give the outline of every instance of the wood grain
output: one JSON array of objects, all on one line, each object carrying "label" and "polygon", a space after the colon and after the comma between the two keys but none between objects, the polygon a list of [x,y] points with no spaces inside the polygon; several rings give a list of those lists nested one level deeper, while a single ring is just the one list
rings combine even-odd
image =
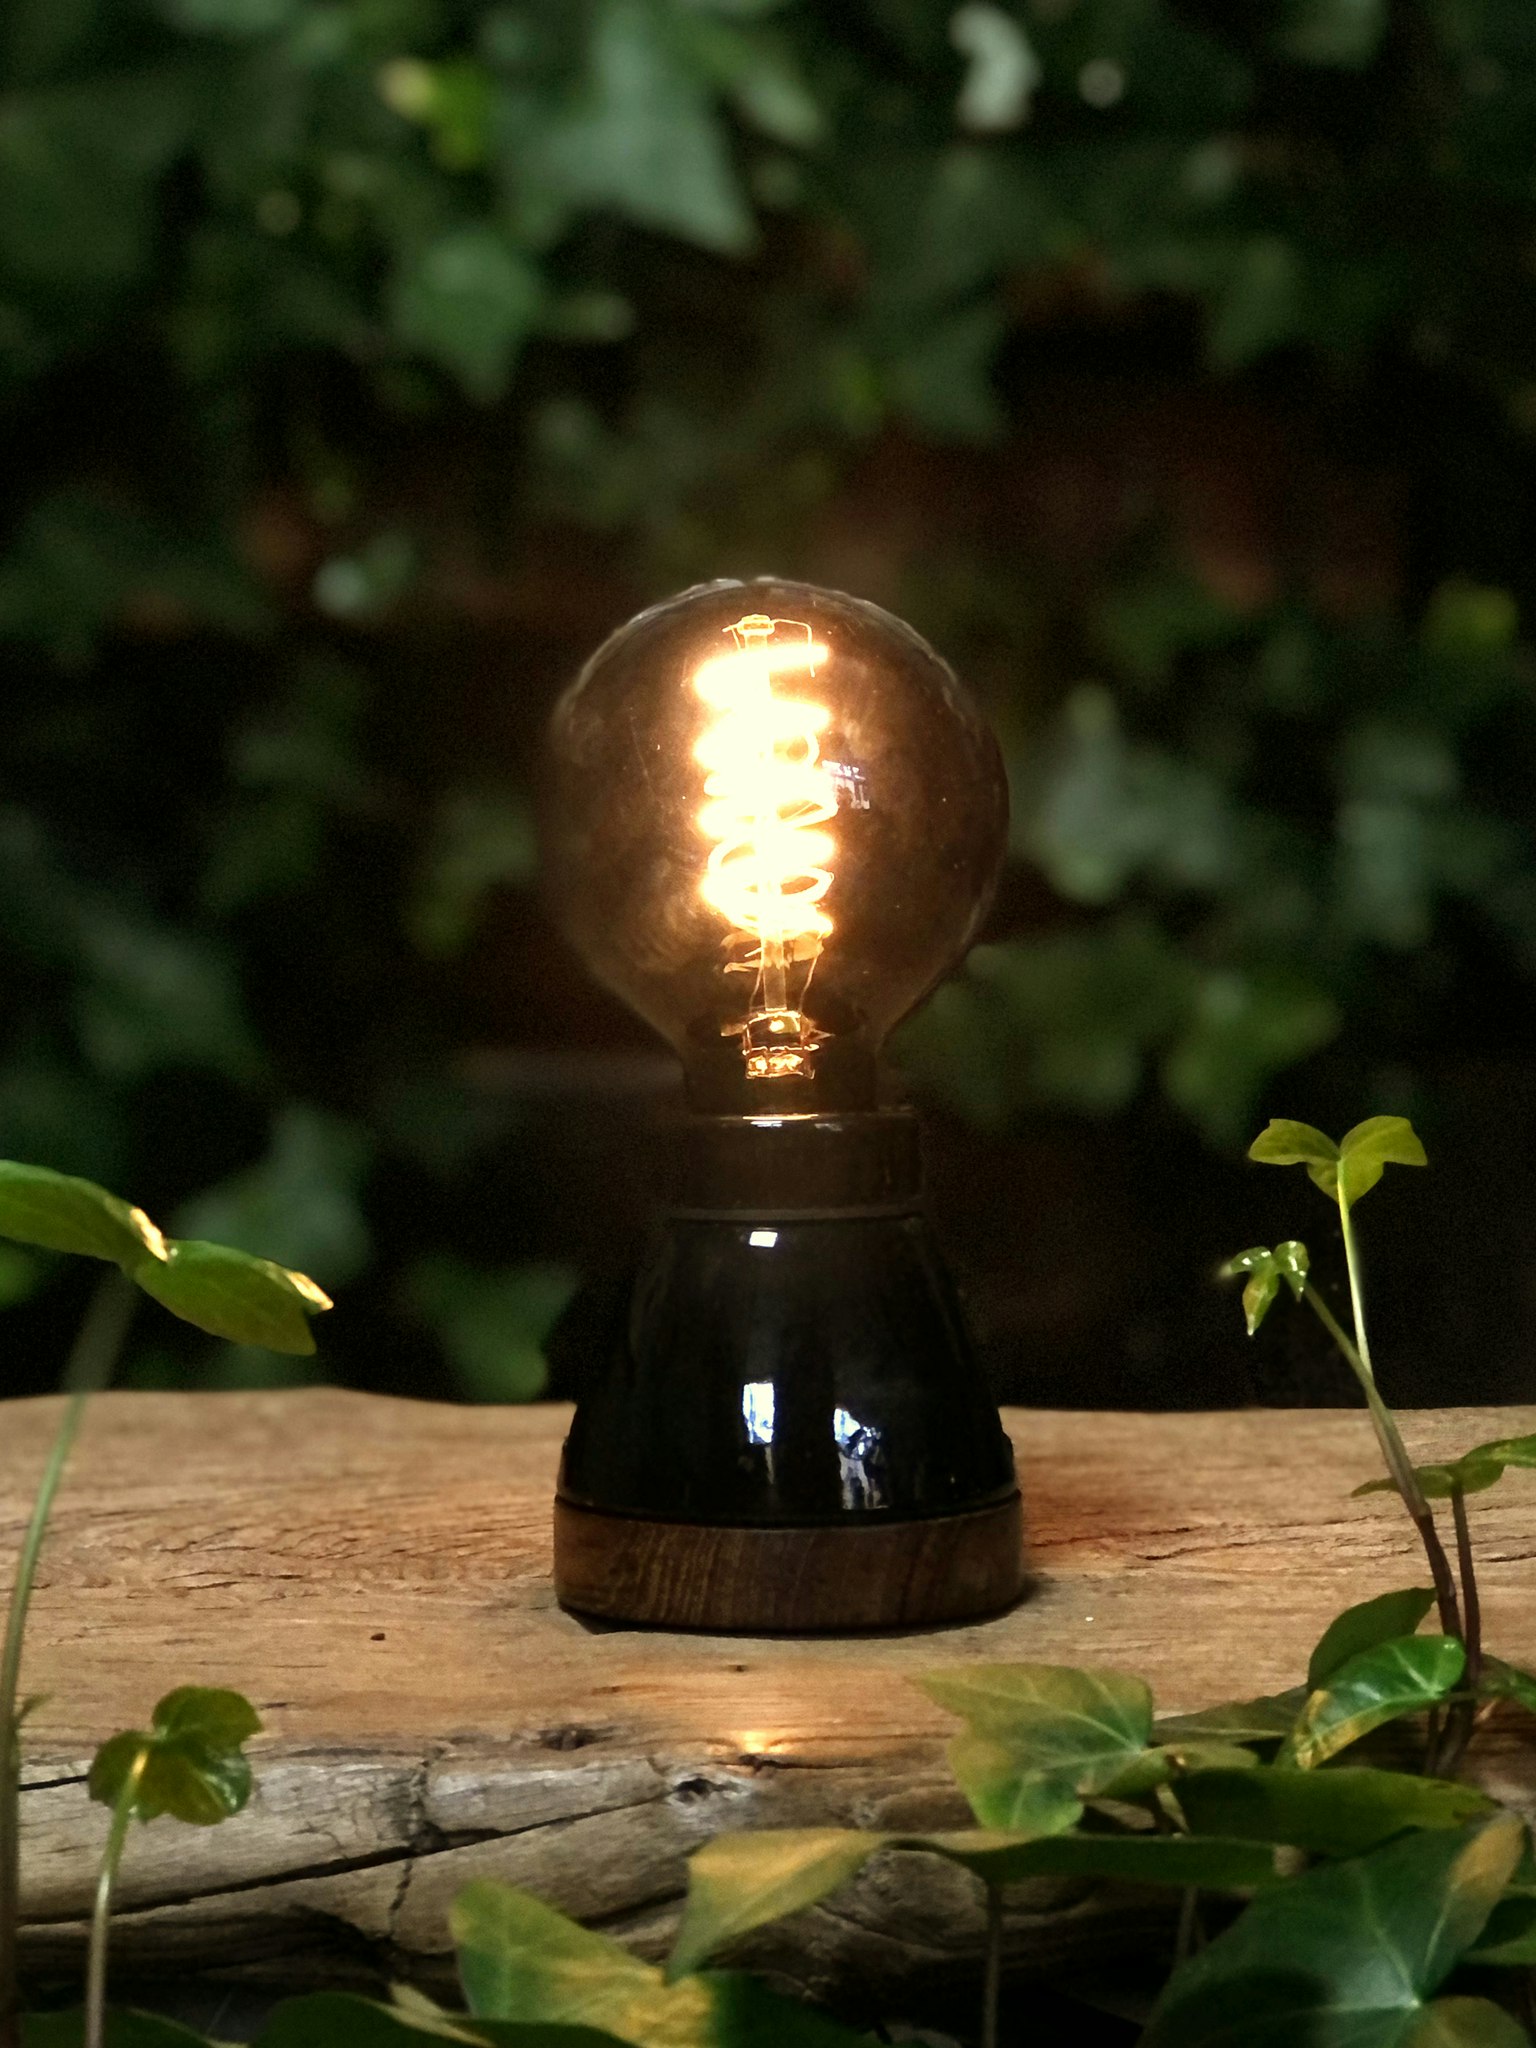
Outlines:
[{"label": "wood grain", "polygon": [[[92,1875],[107,1821],[82,1788],[87,1757],[105,1735],[145,1721],[157,1696],[180,1683],[232,1685],[251,1695],[265,1720],[251,1809],[210,1832],[158,1822],[130,1839],[117,1951],[124,1963],[284,1981],[393,1971],[431,1978],[447,1966],[446,1906],[467,1877],[500,1875],[659,1954],[674,1927],[686,1853],[722,1828],[824,1824],[921,1827],[961,1818],[941,1760],[952,1722],[909,1681],[922,1670],[975,1658],[1086,1661],[1144,1674],[1170,1713],[1294,1683],[1320,1630],[1341,1604],[1424,1579],[1409,1527],[1391,1499],[1347,1497],[1375,1465],[1366,1421],[1347,1411],[1144,1416],[1006,1412],[1025,1488],[1031,1592],[1013,1611],[983,1624],[845,1640],[685,1636],[587,1624],[556,1607],[550,1577],[550,1505],[566,1410],[453,1409],[317,1389],[290,1394],[103,1396],[89,1413],[44,1555],[22,1685],[49,1698],[26,1729],[24,1812],[26,1951],[36,1967],[77,1969]],[[924,1858],[888,1857],[827,1905],[754,1938],[749,1958],[813,1990],[944,1973],[980,1945],[971,1881]],[[1502,1656],[1536,1665],[1536,1481],[1517,1476],[1471,1503],[1483,1565],[1488,1638]],[[1161,1903],[1072,1885],[1024,1888],[1010,1924],[1010,1947],[1043,1967],[1160,1925]],[[0,1403],[0,1555],[13,1556],[59,1403]],[[1536,1409],[1409,1414],[1404,1431],[1421,1457],[1536,1428]],[[1536,1811],[1536,1761],[1513,1720],[1484,1749],[1490,1788]]]}]

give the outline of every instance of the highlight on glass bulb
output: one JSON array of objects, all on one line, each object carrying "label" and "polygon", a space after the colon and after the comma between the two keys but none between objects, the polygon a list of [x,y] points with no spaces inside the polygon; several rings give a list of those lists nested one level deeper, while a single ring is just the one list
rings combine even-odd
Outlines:
[{"label": "highlight on glass bulb", "polygon": [[693,1106],[718,1114],[874,1107],[880,1043],[968,947],[990,899],[1005,844],[1006,788],[996,744],[968,695],[939,656],[901,621],[866,601],[808,585],[764,579],[705,584],[644,612],[608,638],[561,700],[552,721],[553,774],[543,817],[547,873],[565,927],[595,973],[678,1048]]}]

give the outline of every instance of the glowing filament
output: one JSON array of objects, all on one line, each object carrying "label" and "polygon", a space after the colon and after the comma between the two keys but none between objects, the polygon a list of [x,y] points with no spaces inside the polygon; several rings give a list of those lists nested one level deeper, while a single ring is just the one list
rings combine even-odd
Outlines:
[{"label": "glowing filament", "polygon": [[[699,826],[713,845],[700,891],[731,927],[732,968],[755,976],[747,1017],[725,1029],[741,1036],[749,1078],[811,1073],[817,1035],[803,1008],[812,968],[833,925],[822,904],[832,885],[833,840],[820,827],[837,814],[837,784],[820,757],[819,736],[830,719],[825,706],[776,692],[775,678],[789,674],[811,676],[828,655],[804,625],[750,614],[731,627],[734,649],[704,663],[692,679],[697,694],[718,714],[696,745],[695,757],[707,771]],[[780,627],[790,627],[804,638],[775,638]]]}]

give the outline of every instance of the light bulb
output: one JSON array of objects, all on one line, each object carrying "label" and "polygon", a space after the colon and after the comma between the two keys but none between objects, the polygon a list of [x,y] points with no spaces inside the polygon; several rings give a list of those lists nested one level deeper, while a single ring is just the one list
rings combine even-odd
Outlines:
[{"label": "light bulb", "polygon": [[718,1113],[874,1107],[880,1045],[969,945],[991,896],[1006,841],[1006,787],[996,742],[947,665],[913,631],[874,604],[807,585],[766,580],[707,583],[640,614],[601,646],[556,709],[552,733],[554,776],[547,817],[546,860],[563,923],[595,974],[677,1047],[693,1107]]},{"label": "light bulb", "polygon": [[1016,1597],[1021,1577],[1020,1503],[1011,1452],[922,1207],[915,1118],[880,1104],[879,1053],[886,1035],[969,945],[990,898],[1006,840],[1006,788],[996,743],[947,665],[905,625],[871,604],[801,583],[706,584],[641,614],[602,645],[555,709],[545,866],[567,930],[597,975],[677,1047],[691,1112],[663,1144],[674,1192],[620,1316],[591,1333],[555,1505],[555,1579],[562,1602],[610,1618],[734,1629],[893,1626],[993,1611]]}]

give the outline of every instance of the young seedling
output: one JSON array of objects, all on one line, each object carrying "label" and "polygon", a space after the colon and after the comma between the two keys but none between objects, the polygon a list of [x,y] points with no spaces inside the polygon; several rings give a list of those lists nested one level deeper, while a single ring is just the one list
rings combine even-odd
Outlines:
[{"label": "young seedling", "polygon": [[224,1246],[168,1239],[146,1214],[93,1183],[30,1165],[0,1160],[0,1237],[42,1249],[96,1258],[114,1267],[96,1294],[66,1370],[67,1403],[48,1457],[12,1583],[0,1667],[0,2048],[20,2048],[18,1959],[19,1895],[19,1681],[26,1617],[49,1515],[89,1396],[110,1382],[139,1290],[209,1335],[303,1356],[315,1350],[308,1318],[331,1307],[330,1298],[307,1276]]},{"label": "young seedling", "polygon": [[109,1926],[114,1889],[130,1822],[136,1817],[146,1823],[166,1814],[193,1825],[213,1826],[242,1810],[250,1797],[252,1778],[242,1745],[261,1730],[260,1720],[246,1698],[234,1691],[185,1687],[168,1694],[154,1709],[151,1729],[115,1735],[96,1752],[87,1781],[90,1798],[112,1809],[112,1822],[98,1878],[89,1942],[85,2018],[85,2048],[103,2048]]}]

